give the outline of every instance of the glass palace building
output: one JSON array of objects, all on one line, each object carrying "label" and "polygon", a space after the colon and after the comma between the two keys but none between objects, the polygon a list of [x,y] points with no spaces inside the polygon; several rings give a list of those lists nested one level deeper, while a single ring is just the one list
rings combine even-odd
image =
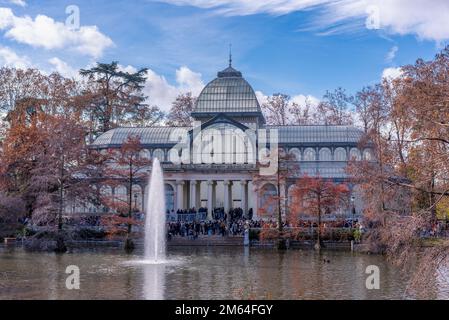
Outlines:
[{"label": "glass palace building", "polygon": [[[168,127],[116,128],[99,136],[91,146],[98,149],[119,148],[130,135],[139,136],[143,148],[139,156],[151,159],[158,158],[162,164],[164,172],[167,209],[171,212],[192,208],[208,208],[208,219],[216,208],[223,208],[226,213],[232,208],[241,208],[245,214],[252,208],[253,220],[270,216],[270,212],[260,210],[268,196],[277,194],[279,185],[283,211],[288,209],[291,191],[300,176],[304,175],[330,178],[337,182],[342,182],[348,179],[346,168],[349,160],[371,159],[372,153],[370,149],[359,150],[358,144],[364,132],[354,127],[348,126],[300,125],[276,126],[267,125],[254,91],[250,84],[243,78],[242,73],[230,66],[217,74],[217,78],[207,84],[197,99],[195,107],[191,115],[195,122],[192,127]],[[146,178],[135,182],[132,191],[138,210],[144,211],[148,184]],[[278,183],[279,179],[276,171],[278,158],[282,167],[284,161],[297,166],[298,170]],[[130,193],[125,183],[114,187],[102,186],[100,192],[124,198]],[[356,212],[360,214],[361,202],[354,187],[351,185],[353,203]],[[269,150],[279,147],[283,156],[276,156]],[[348,207],[348,212],[340,214],[347,214],[354,209]],[[89,207],[88,211],[97,210]]]}]

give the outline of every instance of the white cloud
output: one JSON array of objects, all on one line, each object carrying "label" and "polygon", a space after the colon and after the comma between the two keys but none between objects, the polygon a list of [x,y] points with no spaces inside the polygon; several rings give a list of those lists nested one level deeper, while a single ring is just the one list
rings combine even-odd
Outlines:
[{"label": "white cloud", "polygon": [[292,102],[296,103],[300,105],[305,105],[306,103],[306,101],[310,103],[312,107],[317,107],[320,101],[319,99],[311,95],[307,95],[299,94],[301,95],[296,95],[291,97]]},{"label": "white cloud", "polygon": [[168,82],[164,76],[158,74],[151,69],[148,71],[147,80],[144,92],[149,98],[149,103],[152,105],[156,105],[165,111],[169,111],[177,96],[182,93],[192,92],[193,96],[198,96],[204,86],[204,82],[202,80],[201,74],[193,72],[187,67],[183,66],[176,70],[176,84],[173,85]]},{"label": "white cloud", "polygon": [[[220,14],[229,15],[248,15],[262,13],[280,15],[303,10],[320,9],[320,14],[314,18],[313,27],[319,29],[333,28],[339,32],[354,31],[353,24],[360,28],[365,28],[365,22],[368,17],[369,8],[375,8],[374,12],[379,13],[378,17],[374,17],[379,23],[379,28],[391,33],[400,35],[413,34],[422,39],[441,41],[449,39],[449,0],[434,0],[430,3],[425,0],[305,0],[272,0],[268,1],[248,0],[159,0],[176,5],[189,5],[207,9],[212,9]],[[332,34],[328,29],[324,34]]]},{"label": "white cloud", "polygon": [[256,96],[260,105],[262,105],[268,102],[268,96],[263,93],[264,92],[259,91],[255,91]]},{"label": "white cloud", "polygon": [[0,8],[0,30],[6,30],[5,36],[20,43],[26,44],[35,47],[40,47],[46,49],[64,49],[66,48],[76,50],[82,54],[91,56],[97,58],[101,56],[104,50],[114,45],[113,41],[108,37],[101,33],[96,26],[83,26],[75,30],[61,22],[57,22],[53,18],[43,15],[38,15],[34,18],[27,16],[20,17],[15,15],[10,8]]},{"label": "white cloud", "polygon": [[396,56],[396,55],[399,50],[398,46],[393,46],[387,54],[385,60],[387,62],[392,62]]},{"label": "white cloud", "polygon": [[51,58],[47,61],[53,66],[54,70],[55,71],[59,73],[63,76],[69,78],[78,78],[79,76],[79,72],[64,61],[56,57]]},{"label": "white cloud", "polygon": [[0,6],[0,30],[2,30],[10,26],[14,23],[14,15],[11,9],[7,8],[1,8]]},{"label": "white cloud", "polygon": [[382,74],[382,78],[388,80],[393,80],[401,76],[402,75],[402,71],[401,68],[395,68],[391,67],[393,68],[388,68],[384,69]]},{"label": "white cloud", "polygon": [[268,1],[250,0],[161,0],[161,1],[178,5],[189,5],[207,9],[211,9],[212,8],[223,14],[230,15],[248,15],[260,13],[283,14],[308,8],[325,3],[329,3],[333,0],[272,0]]},{"label": "white cloud", "polygon": [[124,72],[132,73],[136,73],[138,70],[134,67],[130,65],[126,66],[126,67],[124,66],[119,64],[118,66],[118,70]]},{"label": "white cloud", "polygon": [[205,85],[202,80],[202,74],[191,71],[187,66],[182,66],[180,69],[176,70],[176,80],[179,86],[179,89],[185,92],[190,91],[193,96],[198,96],[201,92]]},{"label": "white cloud", "polygon": [[12,50],[10,48],[6,47],[0,46],[0,66],[11,67],[13,68],[24,69],[32,66],[32,64],[28,58],[28,57],[24,56],[20,56]]},{"label": "white cloud", "polygon": [[24,7],[27,5],[26,1],[22,0],[9,0],[8,2],[15,5],[19,6]]}]

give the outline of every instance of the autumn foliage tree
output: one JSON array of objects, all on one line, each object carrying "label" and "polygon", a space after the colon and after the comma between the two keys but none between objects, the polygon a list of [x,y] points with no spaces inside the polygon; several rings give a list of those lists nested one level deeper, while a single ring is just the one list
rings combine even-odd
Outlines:
[{"label": "autumn foliage tree", "polygon": [[13,68],[2,67],[0,70],[0,111],[7,113],[15,108],[18,101],[28,98],[42,98],[45,91],[43,85],[45,82],[45,77],[38,69],[28,69],[24,70]]},{"label": "autumn foliage tree", "polygon": [[126,238],[125,249],[129,251],[133,250],[134,246],[131,237],[132,226],[138,222],[133,218],[133,186],[138,182],[146,178],[151,164],[150,159],[141,156],[142,147],[139,136],[128,136],[120,148],[107,150],[107,159],[104,164],[107,177],[103,184],[115,187],[123,184],[127,186],[127,190],[126,199],[117,195],[113,196],[103,196],[102,202],[108,207],[113,209],[119,215],[114,215],[105,220],[106,224],[111,227],[113,233],[120,230],[120,225],[126,225]]},{"label": "autumn foliage tree", "polygon": [[[14,75],[12,94],[14,99],[5,94],[1,96],[2,101],[6,101],[6,114],[7,130],[1,148],[2,157],[0,162],[1,188],[7,195],[21,198],[24,204],[22,215],[29,217],[34,224],[54,228],[60,233],[63,226],[63,215],[67,202],[75,199],[79,202],[88,201],[92,190],[88,181],[90,174],[98,171],[93,167],[86,142],[87,130],[82,115],[82,107],[76,103],[80,91],[77,83],[58,74],[44,75],[32,71],[2,70],[7,75]],[[64,245],[61,241],[59,249],[63,250]]]},{"label": "autumn foliage tree", "polygon": [[56,213],[58,230],[62,230],[64,210],[69,203],[76,203],[80,204],[92,202],[95,191],[89,180],[95,175],[97,169],[87,147],[85,137],[86,129],[69,114],[51,117],[45,120],[40,134],[44,136],[45,141],[41,142],[43,149],[34,159],[35,167],[31,170],[30,189],[36,196],[36,208],[33,214],[41,219],[47,215],[52,216]]},{"label": "autumn foliage tree", "polygon": [[[261,201],[258,205],[258,215],[267,218],[271,218],[277,222],[272,225],[266,224],[261,234],[261,238],[278,238],[278,249],[285,249],[285,238],[288,237],[284,230],[285,217],[283,217],[287,211],[287,192],[283,193],[281,189],[286,187],[288,180],[293,178],[299,174],[300,169],[293,155],[286,153],[284,149],[272,147],[271,151],[261,157],[258,165],[259,169],[258,174],[253,174],[253,185],[256,193]],[[275,190],[269,190],[268,187],[275,185]]]},{"label": "autumn foliage tree", "polygon": [[[120,125],[151,125],[162,119],[163,113],[156,107],[149,107],[143,94],[143,89],[146,79],[146,68],[135,72],[124,71],[117,63],[99,64],[89,70],[81,70],[82,81],[67,79],[56,73],[46,75],[35,69],[22,70],[9,68],[0,68],[0,179],[0,191],[5,195],[5,199],[21,199],[25,207],[20,215],[30,217],[31,224],[59,230],[63,229],[64,213],[69,203],[100,205],[98,193],[97,182],[105,178],[103,172],[106,155],[115,158],[113,154],[104,155],[87,146],[97,134]],[[116,158],[119,164],[132,162],[131,181],[137,174],[134,170],[139,164],[140,159],[127,157],[131,152],[132,141],[123,145],[121,159]],[[111,172],[117,176],[121,176],[117,165]],[[129,217],[129,210],[124,214]]]},{"label": "autumn foliage tree", "polygon": [[[418,264],[414,279],[423,283],[443,266],[449,264],[449,245],[444,242],[427,250],[416,250],[424,237],[438,234],[438,207],[447,201],[449,194],[448,174],[449,152],[449,90],[449,46],[429,61],[417,60],[415,64],[401,67],[401,76],[393,79],[384,79],[381,84],[361,92],[359,96],[364,96],[366,105],[359,110],[367,111],[362,114],[367,132],[365,140],[373,143],[376,154],[376,163],[354,162],[349,169],[362,188],[364,198],[368,200],[365,212],[369,214],[369,219],[377,223],[378,227],[369,233],[370,239],[394,261],[403,266],[410,265],[410,260]],[[403,202],[397,202],[401,198],[408,198],[408,205],[403,207]]]},{"label": "autumn foliage tree", "polygon": [[320,249],[322,245],[321,237],[322,231],[322,219],[323,215],[333,213],[341,208],[347,207],[348,204],[349,190],[346,184],[338,184],[330,180],[319,177],[310,177],[306,175],[298,179],[291,193],[292,201],[289,211],[291,213],[290,220],[295,221],[299,219],[295,216],[300,213],[308,213],[314,215],[317,219],[318,228],[317,229],[317,236],[315,248]]}]

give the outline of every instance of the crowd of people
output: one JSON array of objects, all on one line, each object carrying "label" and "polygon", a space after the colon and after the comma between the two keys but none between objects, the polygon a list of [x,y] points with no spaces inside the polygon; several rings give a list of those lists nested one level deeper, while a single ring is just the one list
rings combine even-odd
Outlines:
[{"label": "crowd of people", "polygon": [[262,227],[263,221],[251,221],[243,219],[238,220],[234,220],[229,223],[224,220],[195,221],[191,222],[178,221],[174,222],[168,222],[167,224],[168,234],[169,238],[178,236],[181,237],[188,237],[195,240],[199,236],[211,236],[216,235],[223,236],[239,236],[243,235],[246,229]]},{"label": "crowd of people", "polygon": [[195,239],[199,236],[206,236],[219,235],[224,236],[231,235],[235,236],[244,234],[245,229],[261,227],[263,221],[252,221],[253,209],[249,210],[247,215],[244,214],[243,209],[239,208],[231,209],[227,214],[223,208],[215,208],[211,215],[212,219],[208,220],[208,208],[200,208],[196,211],[195,207],[187,210],[177,210],[176,217],[172,216],[174,212],[166,212],[169,218],[167,224],[168,233],[169,237],[174,237],[178,236],[185,237],[189,237]]},{"label": "crowd of people", "polygon": [[[175,212],[174,210],[166,210],[167,220],[171,222],[181,221],[193,223],[195,221],[200,221],[208,219],[208,209],[203,207],[198,209],[194,208],[186,209],[179,209]],[[239,208],[232,208],[229,212],[225,212],[225,208],[221,207],[219,208],[215,208],[211,214],[212,220],[218,221],[223,220],[227,222],[246,219],[247,220],[252,220],[253,214],[253,208],[249,209],[248,214],[244,215],[243,209]]]},{"label": "crowd of people", "polygon": [[[218,214],[213,216],[220,219],[186,221],[180,220],[167,222],[167,232],[169,238],[176,237],[187,237],[191,239],[196,239],[200,236],[211,236],[215,235],[224,236],[243,236],[246,230],[257,228],[277,228],[277,222],[272,220],[250,220],[243,215],[243,211],[236,210],[228,214],[222,215]],[[288,225],[284,223],[284,228]]]}]

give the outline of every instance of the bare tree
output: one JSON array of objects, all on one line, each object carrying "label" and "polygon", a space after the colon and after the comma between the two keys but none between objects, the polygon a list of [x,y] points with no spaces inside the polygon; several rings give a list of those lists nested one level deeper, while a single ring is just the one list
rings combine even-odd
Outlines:
[{"label": "bare tree", "polygon": [[289,111],[290,105],[290,97],[285,94],[277,93],[272,96],[268,97],[267,102],[262,105],[262,110],[265,115],[268,124],[273,125],[287,125],[291,123]]},{"label": "bare tree", "polygon": [[183,126],[187,127],[192,126],[193,122],[193,117],[192,119],[191,114],[195,106],[196,98],[192,96],[191,92],[186,93],[178,95],[176,99],[172,104],[171,110],[167,116],[167,125],[172,126]]},{"label": "bare tree", "polygon": [[338,88],[332,92],[327,91],[322,100],[317,107],[316,120],[319,123],[327,125],[353,125],[353,120],[350,108],[353,102],[353,97],[347,94],[345,90],[341,88]]},{"label": "bare tree", "polygon": [[314,115],[313,104],[310,98],[311,97],[306,97],[305,102],[306,103],[302,104],[294,102],[290,105],[289,111],[293,119],[291,123],[295,125],[308,125],[313,124],[313,119]]}]

